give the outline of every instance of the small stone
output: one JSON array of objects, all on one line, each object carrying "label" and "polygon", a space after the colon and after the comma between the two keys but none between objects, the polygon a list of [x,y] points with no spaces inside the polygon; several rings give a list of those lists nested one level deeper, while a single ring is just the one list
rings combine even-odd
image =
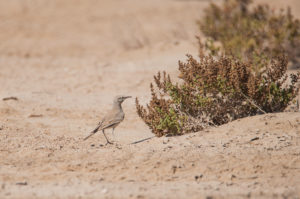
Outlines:
[{"label": "small stone", "polygon": [[197,175],[194,177],[196,181],[197,181],[203,177],[203,174],[199,174],[201,175]]},{"label": "small stone", "polygon": [[231,176],[231,179],[237,178],[236,177],[233,173]]},{"label": "small stone", "polygon": [[169,138],[164,138],[163,140],[163,144],[167,144],[169,142]]},{"label": "small stone", "polygon": [[174,165],[172,167],[173,174],[175,174],[177,169],[177,167],[178,166]]},{"label": "small stone", "polygon": [[105,188],[104,189],[103,188],[101,192],[104,194],[105,194],[109,191]]},{"label": "small stone", "polygon": [[25,186],[29,184],[25,181],[26,182],[17,182],[16,185],[21,185]]},{"label": "small stone", "polygon": [[248,192],[247,197],[250,198],[251,198],[251,192]]}]

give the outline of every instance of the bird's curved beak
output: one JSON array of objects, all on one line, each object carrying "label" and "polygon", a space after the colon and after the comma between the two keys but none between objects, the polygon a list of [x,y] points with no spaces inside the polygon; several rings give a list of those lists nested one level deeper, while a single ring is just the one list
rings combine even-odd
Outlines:
[{"label": "bird's curved beak", "polygon": [[133,96],[125,96],[124,99],[131,98]]}]

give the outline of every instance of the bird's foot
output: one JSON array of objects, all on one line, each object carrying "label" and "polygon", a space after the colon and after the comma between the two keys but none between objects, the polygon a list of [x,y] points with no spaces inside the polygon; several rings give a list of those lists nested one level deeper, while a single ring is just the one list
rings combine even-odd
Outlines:
[{"label": "bird's foot", "polygon": [[113,142],[107,141],[106,145],[111,144],[113,144]]}]

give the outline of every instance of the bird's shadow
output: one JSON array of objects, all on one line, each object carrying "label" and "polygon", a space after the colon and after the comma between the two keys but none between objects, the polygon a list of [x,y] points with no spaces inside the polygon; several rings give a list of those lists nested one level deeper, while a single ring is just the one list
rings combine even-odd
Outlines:
[{"label": "bird's shadow", "polygon": [[156,136],[150,136],[152,137],[145,138],[141,140],[140,140],[130,143],[131,145],[140,143],[151,139],[155,137]]}]

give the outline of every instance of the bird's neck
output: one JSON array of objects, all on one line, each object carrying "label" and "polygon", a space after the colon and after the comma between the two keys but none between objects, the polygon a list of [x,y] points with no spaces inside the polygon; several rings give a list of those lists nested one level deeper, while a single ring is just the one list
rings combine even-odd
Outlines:
[{"label": "bird's neck", "polygon": [[114,110],[115,109],[118,109],[122,111],[123,111],[121,104],[122,103],[116,103],[116,101],[113,105]]}]

